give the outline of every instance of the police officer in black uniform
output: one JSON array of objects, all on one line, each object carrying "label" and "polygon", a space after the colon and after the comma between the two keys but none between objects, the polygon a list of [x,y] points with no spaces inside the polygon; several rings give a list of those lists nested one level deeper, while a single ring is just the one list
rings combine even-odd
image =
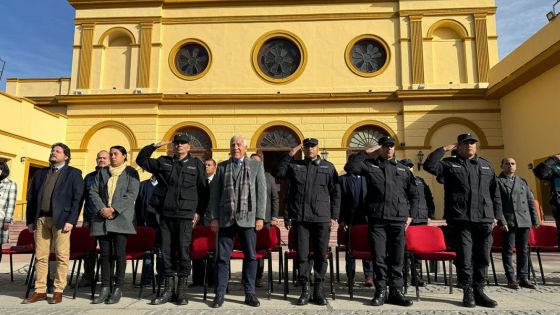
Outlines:
[{"label": "police officer in black uniform", "polygon": [[[371,302],[372,306],[379,306],[384,304],[385,300],[389,303],[404,306],[410,306],[414,303],[402,293],[404,283],[403,278],[403,270],[405,246],[405,229],[411,222],[417,210],[418,197],[413,175],[407,167],[396,160],[394,154],[395,140],[388,136],[384,136],[378,140],[378,145],[350,156],[345,169],[354,174],[360,174],[366,177],[367,187],[366,203],[368,220],[369,240],[372,249],[373,263],[375,275],[375,295]],[[387,284],[390,288],[387,296]],[[370,155],[377,152],[375,157]]]},{"label": "police officer in black uniform", "polygon": [[[172,138],[174,156],[161,156],[155,159],[149,157],[159,148],[172,142],[161,142],[144,147],[138,154],[136,161],[138,165],[155,176],[158,182],[153,193],[150,203],[160,215],[160,234],[164,268],[163,272],[165,289],[162,294],[150,302],[155,305],[163,304],[172,300],[175,295],[175,273],[178,277],[178,282],[176,296],[178,305],[187,304],[186,290],[187,280],[191,267],[191,262],[189,256],[189,247],[191,243],[193,226],[203,217],[208,204],[208,183],[204,164],[197,158],[190,155],[190,136],[184,133],[179,133]],[[179,253],[179,262],[174,264],[174,257],[177,252]],[[178,271],[172,269],[174,265],[178,265]]]},{"label": "police officer in black uniform", "polygon": [[302,286],[302,292],[297,302],[298,305],[306,305],[310,301],[309,278],[311,266],[309,259],[309,248],[310,240],[313,245],[314,259],[313,265],[314,273],[314,282],[313,301],[319,305],[327,305],[323,290],[323,284],[327,263],[326,255],[330,236],[330,230],[339,216],[340,200],[340,190],[338,184],[338,174],[333,164],[320,158],[318,140],[314,138],[305,138],[303,144],[304,160],[296,160],[292,157],[302,148],[302,144],[296,147],[282,157],[274,173],[276,178],[286,178],[290,180],[287,202],[288,222],[292,222],[297,233],[297,246],[299,269],[299,282]]},{"label": "police officer in black uniform", "polygon": [[[560,152],[558,154],[551,156],[544,161],[537,165],[533,170],[536,177],[542,180],[550,181],[551,196],[549,202],[551,206],[553,215],[555,219],[557,227],[560,227]],[[558,228],[557,232],[558,243],[560,247],[560,228]]]},{"label": "police officer in black uniform", "polygon": [[[444,217],[454,236],[454,242],[457,253],[456,265],[459,284],[463,287],[463,306],[472,307],[476,305],[487,307],[497,307],[497,302],[489,298],[483,291],[486,280],[492,242],[492,230],[501,216],[502,209],[501,198],[496,176],[490,163],[476,154],[476,144],[478,140],[472,135],[467,133],[458,136],[457,143],[441,147],[430,154],[424,164],[424,169],[433,175],[444,178],[444,192],[445,198]],[[450,151],[457,146],[457,156],[442,159],[445,153]]]},{"label": "police officer in black uniform", "polygon": [[[431,190],[429,186],[422,177],[415,175],[414,177],[417,190],[418,190],[418,210],[411,225],[427,225],[434,219],[435,207]],[[418,275],[417,271],[420,267],[420,261],[413,257],[413,261],[411,263],[411,276],[412,274],[411,284],[415,286],[418,282],[418,286],[424,286],[424,282]],[[402,159],[400,162],[408,167],[413,174],[414,172],[414,164],[412,160],[408,159]]]}]

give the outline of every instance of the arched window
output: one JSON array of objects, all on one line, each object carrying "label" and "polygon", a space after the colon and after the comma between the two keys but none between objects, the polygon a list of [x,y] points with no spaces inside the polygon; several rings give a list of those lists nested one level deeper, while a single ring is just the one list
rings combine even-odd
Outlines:
[{"label": "arched window", "polygon": [[432,83],[439,84],[459,84],[468,82],[466,64],[467,53],[465,46],[465,41],[468,35],[466,30],[462,24],[454,20],[446,19],[434,23],[428,32],[428,37],[431,41],[432,65]]},{"label": "arched window", "polygon": [[122,28],[114,28],[103,35],[100,44],[104,46],[102,62],[103,68],[101,79],[101,88],[107,90],[115,90],[130,89],[131,85],[131,73],[132,47],[135,42],[132,33],[126,29]]},{"label": "arched window", "polygon": [[357,128],[351,133],[346,145],[347,149],[347,155],[369,148],[378,144],[378,141],[381,137],[391,135],[386,130],[378,126],[372,125],[366,125]]}]

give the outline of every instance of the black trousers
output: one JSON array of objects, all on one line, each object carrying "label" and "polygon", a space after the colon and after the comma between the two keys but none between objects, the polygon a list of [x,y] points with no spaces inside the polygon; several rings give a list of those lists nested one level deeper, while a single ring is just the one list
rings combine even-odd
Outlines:
[{"label": "black trousers", "polygon": [[492,223],[462,222],[452,222],[450,227],[455,239],[454,245],[456,250],[457,255],[456,262],[458,283],[463,286],[483,287],[486,283],[487,274],[490,258],[491,248],[493,240],[492,235]]},{"label": "black trousers", "polygon": [[114,254],[116,264],[115,284],[115,288],[122,288],[125,276],[126,262],[125,255],[128,236],[129,235],[109,232],[108,235],[97,237],[100,247],[101,271],[101,279],[102,287],[110,287],[111,281],[113,274],[113,269],[111,265],[111,252],[115,253]]},{"label": "black trousers", "polygon": [[373,268],[375,275],[375,285],[376,289],[382,289],[388,287],[400,289],[404,286],[403,275],[404,256],[405,246],[405,222],[380,220],[376,220],[368,224],[368,236],[373,258]]},{"label": "black trousers", "polygon": [[216,289],[216,294],[225,294],[229,279],[229,268],[230,256],[234,246],[235,234],[239,235],[242,249],[244,254],[243,266],[243,280],[245,293],[255,293],[255,282],[257,266],[256,255],[256,231],[254,227],[248,228],[240,227],[236,224],[228,227],[220,228],[218,232],[218,251],[216,259],[216,268],[217,272]]},{"label": "black trousers", "polygon": [[[193,226],[191,219],[170,218],[161,216],[160,221],[161,247],[163,262],[163,275],[166,277],[175,276],[176,273],[179,277],[188,277],[190,273],[191,263],[189,253],[189,248],[191,243]],[[175,263],[177,253],[179,257],[178,263]]]},{"label": "black trousers", "polygon": [[299,281],[305,283],[309,281],[311,266],[309,256],[311,243],[313,247],[312,249],[314,254],[313,258],[314,280],[316,282],[322,282],[326,273],[327,265],[327,259],[326,255],[330,237],[330,222],[324,223],[302,222],[296,222],[295,226],[297,233],[297,253],[299,272]]},{"label": "black trousers", "polygon": [[502,252],[503,264],[507,279],[512,280],[516,279],[516,275],[512,263],[513,249],[515,245],[516,254],[517,279],[524,280],[528,280],[528,243],[530,228],[525,228],[509,227],[508,232],[502,232],[503,236],[503,243]]}]

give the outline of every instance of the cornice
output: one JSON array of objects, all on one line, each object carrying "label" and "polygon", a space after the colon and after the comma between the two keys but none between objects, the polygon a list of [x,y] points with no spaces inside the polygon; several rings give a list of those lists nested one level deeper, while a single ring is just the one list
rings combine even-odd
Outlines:
[{"label": "cornice", "polygon": [[484,14],[489,15],[495,15],[497,7],[478,7],[476,8],[457,8],[435,9],[411,10],[403,10],[398,12],[401,17],[416,16],[435,16],[458,15],[463,15],[467,14],[476,15]]},{"label": "cornice", "polygon": [[369,12],[367,13],[335,13],[313,14],[298,14],[276,15],[257,15],[235,16],[212,16],[167,18],[157,16],[135,17],[110,17],[88,18],[75,18],[75,24],[78,25],[89,23],[112,25],[137,24],[147,23],[152,24],[177,25],[188,24],[206,24],[229,23],[245,23],[268,22],[290,22],[315,21],[361,20],[391,19],[399,16],[393,12]]},{"label": "cornice", "polygon": [[[136,0],[132,1],[126,0],[67,0],[75,9],[115,8],[138,7],[201,7],[221,6],[223,7],[242,6],[291,5],[324,4],[325,0]],[[329,0],[329,3],[335,4],[356,3],[366,3],[387,2],[391,3],[398,2],[398,0]]]},{"label": "cornice", "polygon": [[485,99],[486,89],[427,89],[425,90],[399,90],[394,92],[354,93],[326,93],[304,94],[239,94],[235,95],[229,94],[218,95],[200,94],[146,94],[64,95],[49,97],[29,97],[37,106],[100,105],[131,104],[193,105],[253,104],[324,104],[347,103],[364,103],[387,102],[433,99]]}]

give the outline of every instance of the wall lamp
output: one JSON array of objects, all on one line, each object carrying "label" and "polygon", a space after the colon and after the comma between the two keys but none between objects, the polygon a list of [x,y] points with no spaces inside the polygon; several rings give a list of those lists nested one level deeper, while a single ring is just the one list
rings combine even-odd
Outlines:
[{"label": "wall lamp", "polygon": [[552,11],[547,12],[546,16],[549,22],[555,19],[558,15],[558,14],[555,9],[556,6],[559,2],[560,4],[560,0],[558,0],[553,4]]},{"label": "wall lamp", "polygon": [[417,158],[418,162],[417,164],[418,170],[422,170],[422,167],[424,159],[425,154],[424,153],[422,150],[419,150],[417,154]]},{"label": "wall lamp", "polygon": [[323,149],[320,154],[322,159],[324,160],[328,160],[329,153],[326,148],[323,148]]},{"label": "wall lamp", "polygon": [[25,162],[27,158],[28,157],[23,156],[21,158],[20,156],[20,161],[21,163],[25,163]]}]

